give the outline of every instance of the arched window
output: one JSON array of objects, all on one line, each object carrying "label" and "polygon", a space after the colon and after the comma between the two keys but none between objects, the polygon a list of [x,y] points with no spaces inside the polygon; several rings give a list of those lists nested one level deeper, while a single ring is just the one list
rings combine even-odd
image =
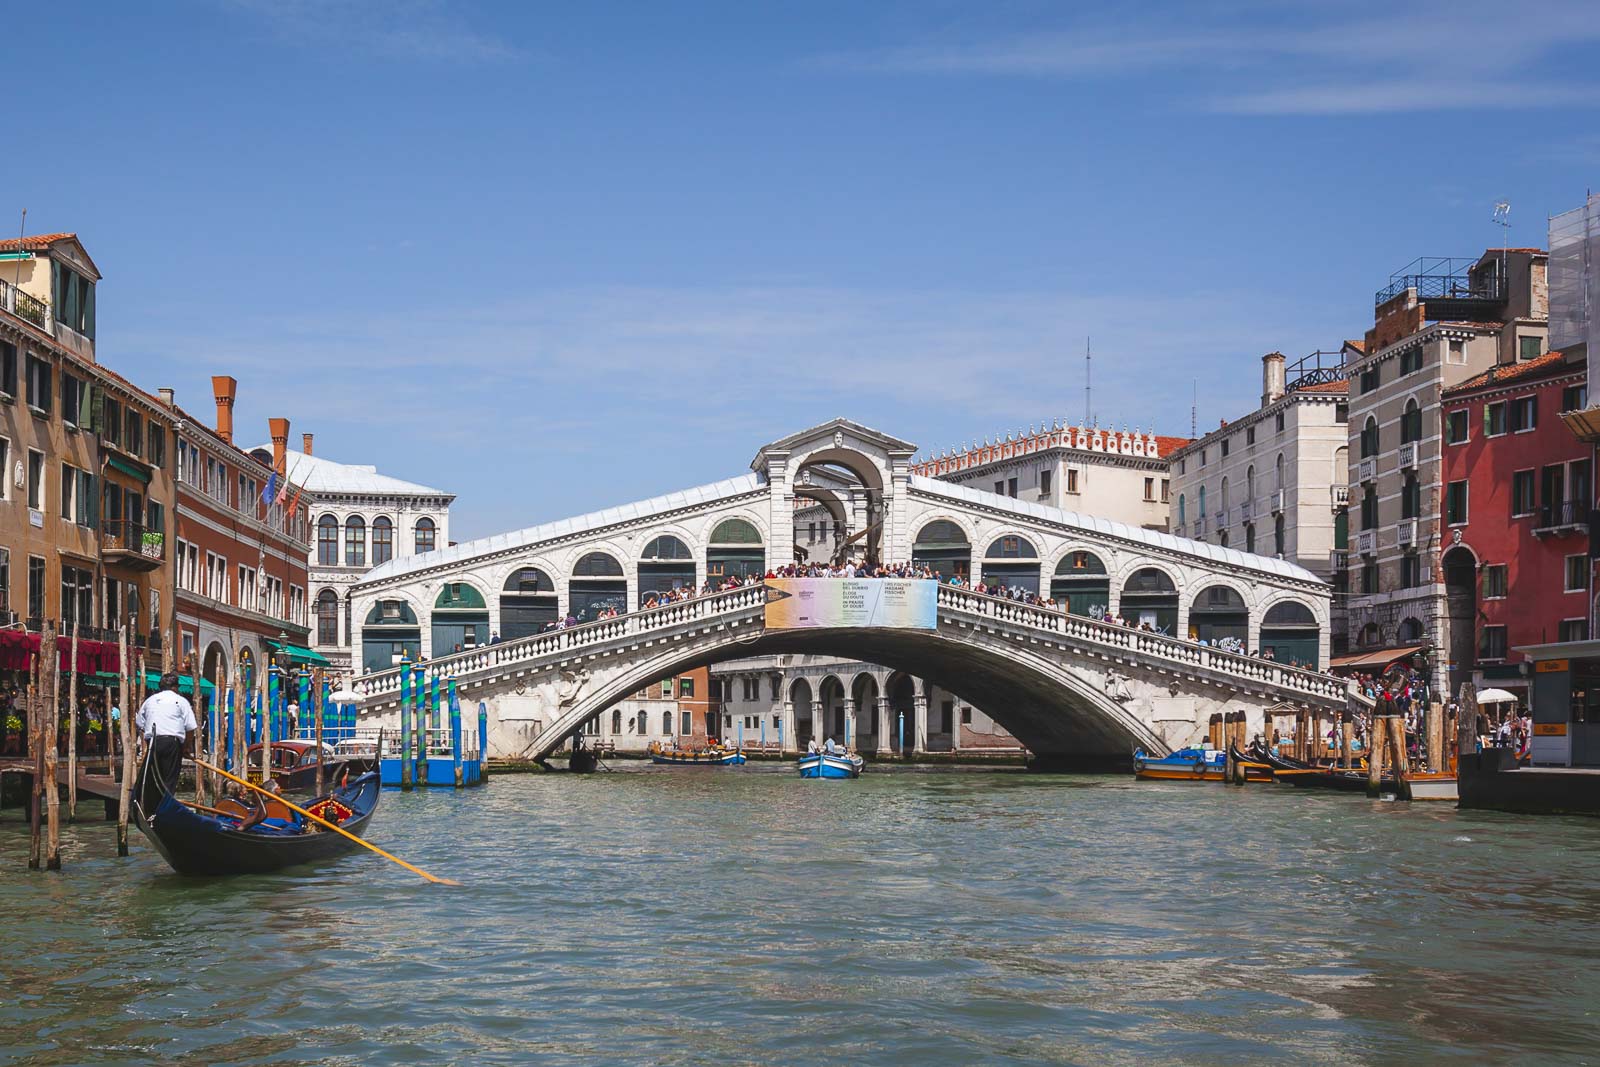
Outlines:
[{"label": "arched window", "polygon": [[1256,550],[1256,526],[1252,523],[1245,526],[1245,550],[1253,554]]},{"label": "arched window", "polygon": [[693,558],[687,545],[677,537],[670,535],[660,535],[648,542],[641,555],[641,560],[652,561],[688,560]]},{"label": "arched window", "polygon": [[317,639],[319,646],[337,646],[339,642],[339,603],[337,594],[331,589],[324,589],[319,594],[316,601]]},{"label": "arched window", "polygon": [[611,732],[614,736],[622,733],[621,709],[613,709]]},{"label": "arched window", "polygon": [[981,580],[988,585],[1010,590],[1020,589],[1035,596],[1040,593],[1040,569],[1037,550],[1033,544],[1025,538],[1013,534],[995,539],[988,547],[982,567]]},{"label": "arched window", "polygon": [[1006,536],[993,541],[986,552],[986,559],[1034,559],[1039,558],[1036,549],[1027,539],[1016,536]]},{"label": "arched window", "polygon": [[1320,631],[1311,608],[1297,601],[1281,601],[1270,608],[1263,617],[1260,634],[1260,645],[1263,652],[1270,652],[1274,660],[1315,669],[1319,664],[1319,645]]},{"label": "arched window", "polygon": [[637,607],[641,608],[653,598],[679,588],[694,588],[697,583],[696,567],[688,546],[676,536],[664,534],[651,539],[644,548],[639,562],[636,587]]},{"label": "arched window", "polygon": [[1246,500],[1253,502],[1256,494],[1255,489],[1255,470],[1253,464],[1247,467],[1246,476]]},{"label": "arched window", "polygon": [[1109,602],[1109,581],[1103,561],[1093,553],[1085,551],[1072,551],[1060,560],[1051,581],[1050,595],[1072,614],[1099,618],[1103,616]]},{"label": "arched window", "polygon": [[416,552],[421,553],[434,551],[436,543],[436,527],[434,522],[431,518],[423,517],[417,520],[414,530],[414,543]]},{"label": "arched window", "polygon": [[338,566],[338,553],[339,525],[337,519],[332,514],[326,514],[318,520],[317,529],[318,564],[322,566]]},{"label": "arched window", "polygon": [[591,552],[580,558],[574,566],[568,585],[568,612],[580,622],[593,621],[606,611],[627,612],[626,595],[627,585],[621,564],[612,556],[604,552]]},{"label": "arched window", "polygon": [[359,516],[350,516],[345,523],[345,565],[350,566],[366,566],[366,528],[364,520]]},{"label": "arched window", "polygon": [[1282,491],[1286,488],[1285,483],[1285,459],[1284,455],[1280,453],[1276,458],[1275,463],[1275,483],[1274,487],[1275,491]]},{"label": "arched window", "polygon": [[620,564],[609,554],[602,552],[591,552],[580,558],[575,565],[572,572],[574,577],[624,577],[624,571]]},{"label": "arched window", "polygon": [[380,516],[373,521],[372,528],[372,560],[374,565],[385,563],[393,557],[393,524],[387,517]]},{"label": "arched window", "polygon": [[1198,488],[1198,506],[1197,521],[1203,521],[1206,514],[1206,492],[1203,485]]},{"label": "arched window", "polygon": [[663,711],[662,716],[662,735],[669,736],[672,734],[673,720],[672,711]]},{"label": "arched window", "polygon": [[1397,633],[1397,640],[1404,643],[1416,643],[1422,640],[1424,629],[1422,623],[1414,617],[1407,617],[1400,623]]},{"label": "arched window", "polygon": [[1274,526],[1274,551],[1277,556],[1283,556],[1286,550],[1285,545],[1285,517],[1281,514],[1275,517]]},{"label": "arched window", "polygon": [[636,719],[638,735],[645,736],[648,732],[648,713],[642,710],[638,714]]},{"label": "arched window", "polygon": [[711,533],[706,555],[706,577],[713,582],[736,576],[743,579],[760,577],[766,571],[766,558],[760,533],[754,525],[744,519],[730,518],[718,523]]},{"label": "arched window", "polygon": [[1229,480],[1226,476],[1222,478],[1220,487],[1221,507],[1224,516],[1222,520],[1225,524],[1228,520],[1227,514],[1230,508],[1230,502]]},{"label": "arched window", "polygon": [[947,520],[935,520],[920,527],[913,544],[912,560],[916,564],[930,567],[942,577],[969,577],[972,549],[965,532],[956,524]]},{"label": "arched window", "polygon": [[1377,455],[1380,443],[1378,423],[1374,417],[1369,416],[1365,422],[1360,437],[1361,458],[1371,458]]},{"label": "arched window", "polygon": [[539,568],[525,567],[512,573],[505,582],[500,598],[500,633],[503,639],[508,640],[529,636],[540,632],[559,618],[558,601],[551,578]]},{"label": "arched window", "polygon": [[1401,419],[1401,443],[1413,443],[1421,440],[1422,434],[1422,415],[1416,400],[1413,398],[1408,400]]},{"label": "arched window", "polygon": [[748,544],[760,545],[762,541],[759,532],[754,525],[744,520],[735,518],[725,520],[718,524],[713,531],[709,543],[730,545],[739,544]]}]

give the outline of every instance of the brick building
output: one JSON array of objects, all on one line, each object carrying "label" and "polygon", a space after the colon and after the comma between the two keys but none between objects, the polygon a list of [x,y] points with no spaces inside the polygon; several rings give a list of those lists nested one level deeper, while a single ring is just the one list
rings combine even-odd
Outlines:
[{"label": "brick building", "polygon": [[174,562],[180,659],[186,670],[198,664],[205,679],[236,677],[248,683],[256,667],[276,657],[284,665],[325,666],[328,661],[308,647],[308,560],[310,494],[291,485],[288,498],[268,505],[261,500],[268,484],[286,485],[285,449],[289,427],[288,419],[269,419],[276,458],[267,463],[233,444],[233,410],[238,383],[230,376],[213,377],[216,410],[215,428],[174,404],[179,423],[176,458],[178,520]]}]

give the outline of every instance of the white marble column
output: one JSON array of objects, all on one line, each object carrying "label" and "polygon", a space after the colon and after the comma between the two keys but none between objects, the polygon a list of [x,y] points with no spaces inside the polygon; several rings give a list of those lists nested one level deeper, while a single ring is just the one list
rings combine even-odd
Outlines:
[{"label": "white marble column", "polygon": [[921,754],[927,752],[929,698],[924,693],[918,693],[914,696],[913,707],[914,728],[912,732],[913,754]]},{"label": "white marble column", "polygon": [[876,702],[876,712],[878,727],[878,741],[877,754],[881,757],[887,757],[896,751],[897,732],[895,720],[890,702],[887,697],[879,697]]},{"label": "white marble column", "polygon": [[844,728],[843,737],[835,739],[848,749],[856,747],[859,743],[858,725],[856,719],[856,704],[853,696],[846,696],[843,703],[844,713]]}]

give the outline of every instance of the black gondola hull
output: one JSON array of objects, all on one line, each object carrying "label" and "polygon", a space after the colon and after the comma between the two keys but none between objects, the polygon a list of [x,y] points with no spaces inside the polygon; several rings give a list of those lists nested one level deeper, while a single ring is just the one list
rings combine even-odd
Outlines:
[{"label": "black gondola hull", "polygon": [[[136,804],[133,812],[140,829],[174,870],[185,876],[218,876],[272,872],[296,865],[319,863],[361,847],[334,831],[294,834],[242,832],[227,827],[219,819],[191,810],[169,795],[162,798],[153,815],[147,816]],[[359,837],[374,813],[380,793],[377,774],[367,774],[331,794],[356,813],[340,826]]]}]

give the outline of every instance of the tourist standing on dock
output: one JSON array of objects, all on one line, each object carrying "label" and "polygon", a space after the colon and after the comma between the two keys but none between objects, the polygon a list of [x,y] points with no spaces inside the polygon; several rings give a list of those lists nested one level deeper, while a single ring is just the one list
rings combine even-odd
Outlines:
[{"label": "tourist standing on dock", "polygon": [[161,677],[159,691],[146,699],[136,715],[135,725],[145,741],[160,782],[167,793],[176,793],[181,770],[183,749],[188,733],[198,729],[191,703],[177,692],[179,681],[177,674],[168,672]]}]

